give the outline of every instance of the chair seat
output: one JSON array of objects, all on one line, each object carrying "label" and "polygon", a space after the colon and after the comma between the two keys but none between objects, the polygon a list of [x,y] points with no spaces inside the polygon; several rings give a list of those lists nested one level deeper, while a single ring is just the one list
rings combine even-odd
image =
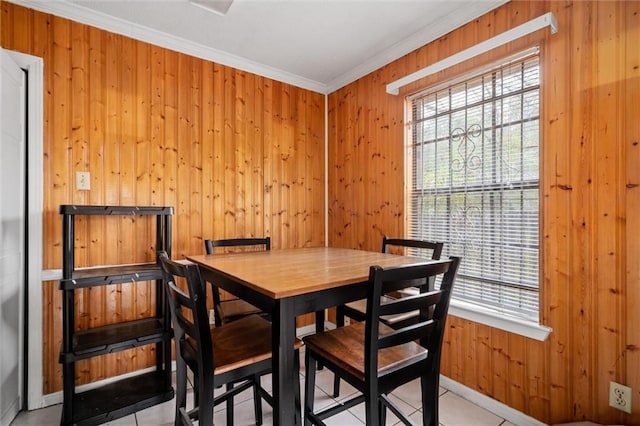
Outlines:
[{"label": "chair seat", "polygon": [[[408,312],[400,314],[380,316],[380,320],[384,323],[392,326],[408,319],[415,318],[419,315],[419,310]],[[361,314],[363,319],[366,314],[366,299],[363,299],[348,303],[347,302],[346,307],[358,312]],[[395,297],[381,296],[381,303],[385,303],[397,298]],[[398,297],[409,295],[412,293],[396,292],[393,293],[398,293]]]},{"label": "chair seat", "polygon": [[[312,350],[321,357],[334,364],[357,378],[364,381],[365,377],[364,366],[364,360],[365,352],[364,343],[365,323],[354,323],[354,324],[318,334],[311,335],[304,338],[307,351]],[[378,354],[378,371],[380,376],[394,372],[406,365],[411,365],[420,360],[427,358],[427,350],[413,341],[402,345],[380,350]],[[394,332],[394,329],[383,324],[379,325],[379,334],[384,335]]]},{"label": "chair seat", "polygon": [[[257,315],[251,315],[218,327],[212,326],[210,330],[213,345],[214,361],[214,374],[218,375],[233,370],[271,358],[272,350],[271,342],[272,331],[270,322]],[[194,339],[186,338],[190,350],[186,351],[185,358],[188,363],[194,362],[197,354],[197,346]],[[300,340],[296,338],[295,348],[299,349],[303,344]]]},{"label": "chair seat", "polygon": [[219,315],[223,323],[233,322],[242,317],[254,314],[259,314],[263,312],[260,309],[249,303],[241,299],[232,299],[230,300],[222,300],[217,307]]}]

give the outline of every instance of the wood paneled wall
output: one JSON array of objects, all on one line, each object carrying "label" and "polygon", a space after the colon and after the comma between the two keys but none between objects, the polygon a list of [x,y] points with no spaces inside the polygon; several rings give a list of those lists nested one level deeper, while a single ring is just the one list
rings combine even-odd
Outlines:
[{"label": "wood paneled wall", "polygon": [[[61,268],[61,219],[57,207],[62,204],[166,205],[176,207],[173,222],[173,258],[204,251],[203,238],[271,235],[273,248],[324,246],[324,95],[158,47],[47,14],[1,2],[0,38],[2,47],[44,58],[45,103],[44,108],[44,269]],[[142,219],[122,218],[78,218],[76,244],[78,266],[106,263],[130,263],[155,259],[153,228]],[[128,284],[91,289],[79,295],[76,310],[81,328],[149,315],[153,312],[152,286]],[[55,281],[43,285],[44,309],[44,393],[61,390],[61,371],[58,359],[61,337],[61,298]],[[79,364],[77,383],[85,383],[153,365],[153,350],[152,346],[96,358]],[[91,172],[91,191],[75,190],[75,172]]]},{"label": "wood paneled wall", "polygon": [[[404,235],[404,100],[407,95],[535,45],[541,45],[542,86],[541,125],[541,322],[554,330],[547,341],[540,342],[450,316],[441,371],[453,379],[546,423],[587,419],[607,424],[640,424],[640,214],[640,1],[513,1],[329,95],[329,245],[379,250],[381,235]],[[548,28],[470,61],[401,89],[400,97],[385,94],[385,84],[552,10],[558,19],[559,33],[550,36]],[[608,390],[611,379],[633,387],[633,414],[627,415],[608,406]]]}]

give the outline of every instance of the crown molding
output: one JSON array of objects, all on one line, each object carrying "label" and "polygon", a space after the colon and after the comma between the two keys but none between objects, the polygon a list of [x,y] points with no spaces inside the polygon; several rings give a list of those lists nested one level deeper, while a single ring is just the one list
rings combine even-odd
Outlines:
[{"label": "crown molding", "polygon": [[51,1],[6,0],[15,4],[68,19],[165,48],[269,78],[323,94],[327,94],[327,85],[313,80],[309,79],[235,55],[140,25],[136,24],[96,11],[85,8],[80,5],[67,2],[63,0]]},{"label": "crown molding", "polygon": [[329,94],[421,47],[509,1],[510,0],[490,0],[474,2],[463,17],[452,15],[420,30],[412,35],[382,51],[363,63],[339,76],[326,84],[220,50],[165,33],[154,29],[130,22],[62,0],[49,1],[39,0],[6,0],[12,3],[65,18],[175,51],[235,68],[323,94]]},{"label": "crown molding", "polygon": [[488,0],[475,2],[470,6],[463,17],[456,15],[451,15],[444,19],[438,20],[435,24],[425,27],[406,38],[393,45],[351,70],[341,75],[330,82],[326,86],[327,93],[331,93],[362,77],[435,40],[472,21],[494,9],[506,3],[511,0]]}]

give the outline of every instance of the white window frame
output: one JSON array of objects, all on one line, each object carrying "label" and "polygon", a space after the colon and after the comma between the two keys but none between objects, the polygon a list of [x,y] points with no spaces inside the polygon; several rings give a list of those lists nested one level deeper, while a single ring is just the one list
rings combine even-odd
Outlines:
[{"label": "white window frame", "polygon": [[[514,315],[506,314],[498,309],[483,305],[470,302],[453,297],[450,303],[449,313],[455,316],[496,328],[541,341],[546,340],[552,329],[539,323],[528,318],[524,318]],[[411,162],[413,137],[412,114],[412,102],[416,98],[416,94],[406,97],[405,108],[405,116],[408,122],[405,140],[406,151],[405,155],[406,185],[406,211],[409,212],[413,185],[412,166]],[[539,55],[539,48],[537,47],[502,60],[484,68],[475,70],[458,78],[450,80],[437,86],[423,90],[419,93],[433,92],[479,75],[515,60],[535,53]],[[410,214],[405,215],[406,222],[407,238],[409,238],[410,222]],[[539,85],[542,87],[542,77]],[[540,97],[543,91],[539,89]],[[540,139],[543,134],[540,130]],[[539,148],[542,149],[542,140]],[[540,278],[539,285],[543,282]]]}]

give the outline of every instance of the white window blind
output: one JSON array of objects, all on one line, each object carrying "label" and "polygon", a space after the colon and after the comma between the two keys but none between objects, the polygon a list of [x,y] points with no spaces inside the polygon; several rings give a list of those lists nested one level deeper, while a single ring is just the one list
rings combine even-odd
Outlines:
[{"label": "white window blind", "polygon": [[455,298],[492,307],[499,311],[538,320],[539,296],[539,108],[540,86],[539,58],[537,49],[460,81],[428,90],[410,98],[410,123],[408,161],[410,182],[407,203],[409,237],[444,242],[443,256],[454,255],[463,257],[454,291]]}]

